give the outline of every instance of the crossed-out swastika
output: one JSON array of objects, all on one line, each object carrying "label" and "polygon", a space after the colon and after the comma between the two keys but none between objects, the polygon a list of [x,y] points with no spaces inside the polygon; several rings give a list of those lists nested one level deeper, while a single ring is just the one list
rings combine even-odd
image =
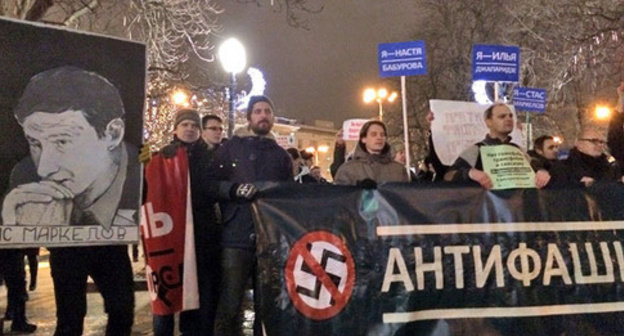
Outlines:
[{"label": "crossed-out swastika", "polygon": [[316,231],[307,234],[300,239],[292,246],[285,269],[285,277],[289,295],[296,309],[307,317],[316,320],[322,320],[335,316],[345,307],[350,297],[355,280],[355,266],[351,255],[344,242],[337,236],[325,231]]}]

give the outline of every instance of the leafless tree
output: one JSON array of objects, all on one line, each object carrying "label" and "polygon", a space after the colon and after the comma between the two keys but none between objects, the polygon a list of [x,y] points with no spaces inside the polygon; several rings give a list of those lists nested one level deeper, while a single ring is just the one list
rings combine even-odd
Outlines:
[{"label": "leafless tree", "polygon": [[[420,9],[414,25],[414,40],[426,40],[428,75],[408,77],[408,109],[416,131],[410,130],[416,137],[411,140],[415,143],[425,143],[427,125],[422,122],[427,112],[427,99],[472,100],[470,89],[471,81],[471,51],[473,43],[490,44],[518,45],[521,49],[521,76],[519,85],[546,88],[548,93],[548,106],[546,114],[534,118],[534,134],[557,133],[568,140],[568,145],[573,141],[580,123],[596,123],[591,113],[596,102],[610,102],[613,107],[615,88],[623,78],[624,34],[624,2],[616,0],[563,0],[559,1],[533,0],[506,2],[495,0],[473,1],[453,1],[419,0],[414,3]],[[412,148],[418,159],[424,157],[425,147]]]},{"label": "leafless tree", "polygon": [[255,4],[258,6],[270,6],[276,12],[281,13],[285,13],[287,23],[291,26],[296,28],[309,29],[307,15],[312,14],[320,13],[324,8],[322,0],[313,1],[315,0],[235,0],[238,2],[248,4]]}]

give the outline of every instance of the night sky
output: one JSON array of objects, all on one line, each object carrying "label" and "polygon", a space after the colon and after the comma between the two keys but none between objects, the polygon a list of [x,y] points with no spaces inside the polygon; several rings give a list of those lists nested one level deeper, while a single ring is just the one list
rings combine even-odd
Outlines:
[{"label": "night sky", "polygon": [[258,7],[253,4],[241,4],[234,1],[225,1],[221,3],[226,11],[220,18],[224,28],[223,37],[236,37],[247,47],[248,65],[263,70],[267,83],[266,93],[275,101],[278,116],[294,118],[312,125],[313,119],[333,120],[338,128],[344,119],[374,117],[377,112],[376,104],[365,105],[362,100],[363,90],[368,86],[379,86],[383,80],[378,76],[377,59],[377,47],[378,43],[399,42],[417,39],[409,27],[417,15],[412,1],[406,0],[384,1],[374,0],[325,0],[323,12],[316,14],[306,14],[309,30],[289,27],[284,13],[275,13],[266,0],[266,7]]}]

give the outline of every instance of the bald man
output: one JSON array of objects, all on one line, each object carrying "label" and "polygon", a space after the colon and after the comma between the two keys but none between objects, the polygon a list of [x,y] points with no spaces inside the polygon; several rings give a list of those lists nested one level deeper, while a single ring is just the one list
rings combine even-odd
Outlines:
[{"label": "bald man", "polygon": [[583,186],[588,187],[599,181],[622,181],[622,172],[620,167],[616,160],[611,156],[605,153],[607,148],[606,134],[595,128],[585,128],[581,130],[575,143],[575,147],[571,149],[568,158],[560,165],[556,165],[552,171],[552,175],[555,180],[553,185],[557,187],[562,187]]}]

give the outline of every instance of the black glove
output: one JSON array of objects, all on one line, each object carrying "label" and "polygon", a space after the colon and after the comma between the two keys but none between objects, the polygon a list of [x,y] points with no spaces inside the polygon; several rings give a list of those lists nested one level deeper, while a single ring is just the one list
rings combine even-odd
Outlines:
[{"label": "black glove", "polygon": [[367,178],[359,181],[357,181],[356,186],[361,187],[365,189],[375,189],[377,188],[377,184],[374,180]]},{"label": "black glove", "polygon": [[160,151],[163,156],[164,157],[168,159],[171,158],[173,158],[176,154],[179,146],[178,143],[172,143],[162,148],[161,151]]},{"label": "black glove", "polygon": [[240,184],[235,184],[231,187],[230,192],[230,197],[233,199],[248,201],[253,200],[258,190],[253,184],[245,183]]}]

